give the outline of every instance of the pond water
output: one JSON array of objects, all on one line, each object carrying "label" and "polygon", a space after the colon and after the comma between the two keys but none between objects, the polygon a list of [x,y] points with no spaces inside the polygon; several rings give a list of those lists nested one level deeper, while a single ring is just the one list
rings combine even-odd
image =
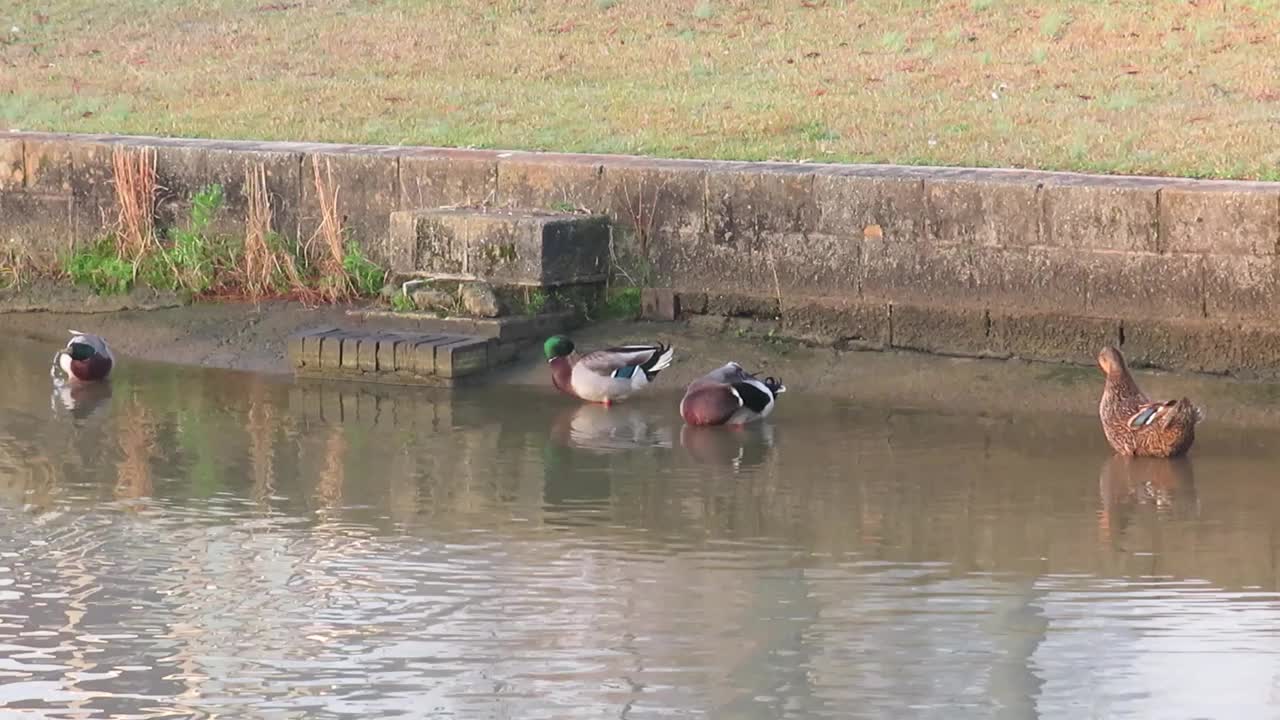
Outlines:
[{"label": "pond water", "polygon": [[1060,416],[997,418],[864,409],[792,388],[769,423],[745,431],[681,429],[674,388],[611,409],[582,405],[538,387],[446,392],[295,383],[278,377],[123,363],[106,392],[67,397],[51,394],[48,347],[10,343],[0,353],[0,708],[33,717],[880,718],[1262,717],[1280,715],[1280,493],[1272,435],[1219,428],[1184,462],[1111,460],[1092,419]]}]

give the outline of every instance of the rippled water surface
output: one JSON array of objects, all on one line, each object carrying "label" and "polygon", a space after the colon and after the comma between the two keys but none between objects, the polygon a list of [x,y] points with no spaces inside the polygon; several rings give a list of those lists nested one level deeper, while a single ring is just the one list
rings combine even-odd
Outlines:
[{"label": "rippled water surface", "polygon": [[860,409],[793,388],[770,423],[742,431],[681,429],[672,390],[607,410],[530,388],[445,392],[295,384],[277,378],[125,363],[106,392],[52,395],[47,374],[48,348],[10,344],[0,352],[0,712],[40,717],[877,718],[1273,717],[1280,715],[1279,452],[1269,437],[1218,428],[1185,463],[1113,461],[1089,420],[1058,416],[996,419]]}]

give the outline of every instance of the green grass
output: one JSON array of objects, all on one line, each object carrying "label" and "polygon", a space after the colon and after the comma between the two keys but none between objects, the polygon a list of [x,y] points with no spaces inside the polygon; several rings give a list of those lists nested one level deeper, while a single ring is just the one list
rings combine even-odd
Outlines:
[{"label": "green grass", "polygon": [[[1280,178],[1280,148],[1273,142],[1280,118],[1280,3],[1268,0],[1154,4],[1127,0],[971,0],[955,3],[896,0],[730,3],[723,0],[551,0],[540,2],[345,0],[329,3],[238,3],[225,0],[119,0],[113,3],[43,0],[37,4],[12,4],[0,50],[0,125],[35,130],[556,150],[755,160],[774,159],[1021,167],[1208,177]],[[1139,142],[1122,150],[1113,138],[1134,132]]]},{"label": "green grass", "polygon": [[641,289],[637,287],[615,287],[610,288],[601,311],[602,319],[633,319],[639,316],[641,308]]},{"label": "green grass", "polygon": [[133,286],[135,278],[134,266],[117,255],[114,241],[110,238],[104,238],[93,244],[81,247],[64,263],[64,271],[78,285],[88,287],[98,294],[107,295],[127,293]]}]

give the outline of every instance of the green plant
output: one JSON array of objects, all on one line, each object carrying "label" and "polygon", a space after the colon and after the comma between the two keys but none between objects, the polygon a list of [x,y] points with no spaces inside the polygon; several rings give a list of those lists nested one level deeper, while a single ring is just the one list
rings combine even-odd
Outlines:
[{"label": "green plant", "polygon": [[[182,289],[197,294],[207,292],[213,285],[220,260],[234,265],[236,251],[225,243],[220,243],[210,235],[210,226],[224,202],[223,187],[216,183],[202,188],[193,198],[186,228],[170,228],[168,232],[170,247],[162,250],[164,265],[144,261],[141,272],[147,284],[170,289]],[[172,273],[165,277],[165,267]]]},{"label": "green plant", "polygon": [[92,244],[78,249],[65,261],[64,269],[67,274],[76,284],[89,287],[97,294],[123,294],[129,291],[134,281],[134,266],[117,255],[115,238],[105,237]]},{"label": "green plant", "polygon": [[713,17],[715,13],[714,5],[709,0],[699,0],[693,11],[694,17],[701,20],[707,20]]},{"label": "green plant", "polygon": [[525,300],[525,313],[531,316],[539,314],[546,307],[548,300],[547,294],[541,290],[535,290],[527,292]]},{"label": "green plant", "polygon": [[357,243],[350,241],[346,244],[345,252],[342,263],[342,268],[349,278],[353,289],[358,296],[366,297],[378,294],[384,284],[385,272],[381,267],[367,258]]},{"label": "green plant", "polygon": [[411,296],[402,292],[394,294],[391,298],[390,305],[395,312],[411,312],[416,310],[416,306]]},{"label": "green plant", "polygon": [[1041,34],[1048,38],[1055,40],[1059,39],[1071,21],[1071,17],[1065,13],[1060,11],[1055,11],[1047,15],[1042,19],[1040,28]]},{"label": "green plant", "polygon": [[639,315],[641,307],[641,289],[637,287],[613,287],[608,291],[601,313],[604,319],[633,319]]}]

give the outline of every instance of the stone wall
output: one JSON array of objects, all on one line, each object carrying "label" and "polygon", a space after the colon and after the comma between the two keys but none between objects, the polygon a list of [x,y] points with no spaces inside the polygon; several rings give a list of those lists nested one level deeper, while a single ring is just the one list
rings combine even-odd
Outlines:
[{"label": "stone wall", "polygon": [[661,290],[647,294],[648,311],[657,317],[751,318],[781,334],[841,345],[906,348],[940,353],[1090,362],[1101,343],[1117,342],[1139,362],[1173,368],[1220,372],[1280,370],[1280,324],[1276,320],[1277,251],[1280,246],[1280,184],[1098,176],[1030,171],[662,160],[626,157],[416,148],[0,133],[0,237],[46,259],[106,231],[112,218],[111,155],[114,145],[155,148],[163,196],[161,222],[179,217],[183,200],[211,181],[228,188],[223,228],[234,233],[245,208],[240,191],[246,162],[265,164],[280,232],[308,238],[319,222],[314,181],[316,170],[332,171],[346,225],[376,260],[387,261],[389,217],[396,210],[468,204],[535,209],[581,208],[609,214],[615,222],[615,239],[630,274]]}]

